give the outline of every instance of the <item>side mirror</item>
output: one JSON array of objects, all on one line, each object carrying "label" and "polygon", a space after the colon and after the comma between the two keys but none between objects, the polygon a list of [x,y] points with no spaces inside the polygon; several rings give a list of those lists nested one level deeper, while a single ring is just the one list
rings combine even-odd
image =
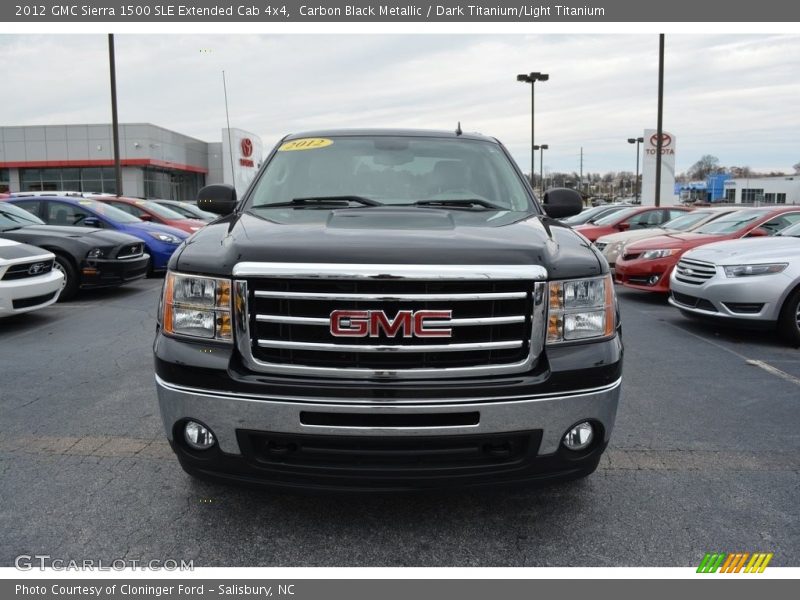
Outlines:
[{"label": "side mirror", "polygon": [[238,203],[236,191],[234,187],[228,184],[214,184],[203,187],[198,194],[197,204],[200,209],[223,216],[231,214],[235,209]]},{"label": "side mirror", "polygon": [[623,232],[629,230],[631,227],[630,223],[628,223],[622,222],[624,223],[619,223],[616,227],[619,231]]},{"label": "side mirror", "polygon": [[142,221],[146,221],[148,222],[152,221],[152,215],[151,215],[147,213],[142,213],[139,217]]},{"label": "side mirror", "polygon": [[583,208],[583,202],[579,193],[574,190],[567,188],[551,188],[544,193],[543,208],[546,214],[551,217],[557,219],[575,215],[581,212]]},{"label": "side mirror", "polygon": [[748,233],[746,237],[764,237],[769,236],[769,232],[761,227],[756,227]]},{"label": "side mirror", "polygon": [[81,226],[96,228],[102,228],[102,222],[96,217],[87,217],[83,219]]}]

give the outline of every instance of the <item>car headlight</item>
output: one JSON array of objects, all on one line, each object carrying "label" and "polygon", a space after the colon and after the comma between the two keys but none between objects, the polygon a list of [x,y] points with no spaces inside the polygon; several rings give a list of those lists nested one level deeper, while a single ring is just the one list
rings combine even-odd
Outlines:
[{"label": "car headlight", "polygon": [[730,278],[771,274],[783,272],[789,263],[773,263],[771,264],[732,265],[728,266],[724,266],[725,275]]},{"label": "car headlight", "polygon": [[673,255],[678,252],[678,249],[656,249],[654,250],[646,250],[641,254],[640,258],[645,260],[662,258]]},{"label": "car headlight", "polygon": [[104,251],[100,248],[94,248],[88,252],[86,258],[91,260],[92,259],[99,259],[104,257],[105,255]]},{"label": "car headlight", "polygon": [[176,236],[172,234],[161,232],[148,232],[151,236],[160,241],[167,243],[176,245],[180,244],[182,240]]},{"label": "car headlight", "polygon": [[192,226],[190,227],[191,231],[195,232],[200,230],[201,228],[202,227]]},{"label": "car headlight", "polygon": [[565,281],[549,282],[549,294],[547,344],[552,344],[601,337],[612,336],[616,327],[616,315],[614,289],[610,274],[602,277]]},{"label": "car headlight", "polygon": [[170,272],[166,276],[161,306],[161,320],[164,333],[229,342],[232,341],[231,305],[231,281],[227,279],[186,275]]}]

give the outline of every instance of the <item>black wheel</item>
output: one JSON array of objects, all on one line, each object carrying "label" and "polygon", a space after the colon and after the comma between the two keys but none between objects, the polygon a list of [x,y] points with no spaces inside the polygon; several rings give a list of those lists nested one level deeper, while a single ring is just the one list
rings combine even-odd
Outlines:
[{"label": "black wheel", "polygon": [[794,346],[800,346],[800,287],[792,293],[784,304],[778,323],[778,330],[787,342]]},{"label": "black wheel", "polygon": [[77,270],[69,259],[61,255],[56,255],[53,269],[63,272],[64,279],[58,301],[67,301],[74,297],[77,292],[79,283]]}]

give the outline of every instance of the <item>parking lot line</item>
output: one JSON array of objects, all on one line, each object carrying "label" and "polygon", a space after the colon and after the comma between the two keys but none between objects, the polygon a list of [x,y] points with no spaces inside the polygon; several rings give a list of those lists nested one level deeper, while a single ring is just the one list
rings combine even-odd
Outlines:
[{"label": "parking lot line", "polygon": [[761,360],[747,360],[747,363],[758,367],[766,371],[771,374],[781,378],[794,384],[800,386],[800,379],[773,366]]}]

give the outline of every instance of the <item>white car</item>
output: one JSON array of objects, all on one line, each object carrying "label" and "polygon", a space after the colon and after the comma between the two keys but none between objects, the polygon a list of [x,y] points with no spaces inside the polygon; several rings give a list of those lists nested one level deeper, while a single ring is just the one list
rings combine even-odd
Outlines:
[{"label": "white car", "polygon": [[792,344],[800,346],[800,221],[773,236],[723,241],[704,245],[685,253],[671,274],[670,285],[671,295],[669,301],[687,315],[748,327],[775,328]]},{"label": "white car", "polygon": [[53,267],[55,255],[37,247],[0,238],[0,318],[44,308],[56,301],[64,283],[64,274]]}]

